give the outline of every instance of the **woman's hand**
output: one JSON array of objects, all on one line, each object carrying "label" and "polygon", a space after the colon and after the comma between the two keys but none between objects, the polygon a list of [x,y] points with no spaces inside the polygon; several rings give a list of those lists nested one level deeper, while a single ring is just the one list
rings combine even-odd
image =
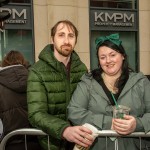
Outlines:
[{"label": "woman's hand", "polygon": [[115,117],[112,121],[112,127],[110,127],[118,133],[124,135],[130,134],[135,131],[136,125],[136,119],[132,116],[128,115],[124,115],[124,119],[115,119]]}]

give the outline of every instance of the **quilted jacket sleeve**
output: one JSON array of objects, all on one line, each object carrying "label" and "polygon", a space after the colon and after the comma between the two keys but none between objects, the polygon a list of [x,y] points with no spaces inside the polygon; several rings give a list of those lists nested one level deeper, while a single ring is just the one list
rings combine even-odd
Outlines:
[{"label": "quilted jacket sleeve", "polygon": [[56,139],[61,139],[62,133],[65,128],[70,125],[69,122],[65,121],[56,115],[51,115],[53,114],[48,113],[48,107],[46,90],[42,82],[41,76],[33,69],[32,69],[29,74],[28,81],[27,95],[28,103],[28,114],[29,120],[33,127],[39,128],[53,137],[58,138]]}]

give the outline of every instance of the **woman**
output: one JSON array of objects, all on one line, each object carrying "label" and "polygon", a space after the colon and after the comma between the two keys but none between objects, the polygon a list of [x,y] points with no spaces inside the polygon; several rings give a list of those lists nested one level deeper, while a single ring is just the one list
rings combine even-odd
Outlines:
[{"label": "woman", "polygon": [[[141,73],[135,73],[129,68],[126,53],[122,45],[118,34],[113,34],[109,36],[100,37],[96,39],[96,44],[97,54],[99,62],[99,68],[83,76],[74,93],[68,107],[69,119],[74,125],[78,125],[86,123],[90,123],[96,127],[100,130],[108,130],[113,129],[118,133],[124,135],[129,134],[133,132],[144,131],[146,134],[150,129],[150,124],[149,126],[150,118],[150,83],[146,77]],[[135,138],[118,138],[117,140],[119,149],[124,150],[137,150],[139,147],[139,140]],[[113,119],[113,107],[115,104],[113,96],[116,99],[118,104],[126,106],[130,108],[130,115],[124,115],[124,119]],[[105,138],[98,137],[95,141],[91,147],[92,150],[106,150],[106,145]],[[115,149],[114,142],[113,138],[108,138],[107,143],[107,149],[111,150]],[[144,141],[142,147],[142,148],[146,148],[146,141]]]},{"label": "woman", "polygon": [[[23,55],[18,51],[11,50],[4,58],[2,62],[2,66],[0,69],[0,118],[2,119],[3,125],[4,130],[3,137],[10,132],[16,129],[23,128],[28,128],[30,127],[28,119],[27,110],[27,96],[26,91],[27,87],[28,69],[28,63],[25,59]],[[11,140],[11,142],[7,143],[7,145],[6,150],[14,150],[21,149],[23,150],[24,146],[24,144],[18,144],[22,142],[22,141],[20,137]],[[19,143],[16,145],[12,143],[14,143]],[[32,144],[29,144],[29,148],[30,146]],[[34,143],[33,141],[33,145],[35,145]]]},{"label": "woman", "polygon": [[4,58],[2,62],[2,66],[0,72],[0,116],[2,120],[4,127],[4,135],[15,129],[26,127],[29,127],[29,124],[27,116],[27,108],[26,89],[27,85],[28,69],[24,66],[26,66],[26,61],[21,53],[17,51],[10,51]]}]

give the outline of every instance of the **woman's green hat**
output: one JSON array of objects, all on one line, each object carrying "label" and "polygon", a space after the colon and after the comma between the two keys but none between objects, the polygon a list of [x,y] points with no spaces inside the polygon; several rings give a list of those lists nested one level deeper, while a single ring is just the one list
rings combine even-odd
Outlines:
[{"label": "woman's green hat", "polygon": [[121,46],[119,45],[123,42],[119,39],[119,35],[117,32],[116,34],[112,34],[108,36],[102,36],[98,37],[95,41],[96,47],[97,50],[100,46],[101,45],[106,41],[109,41],[118,46]]}]

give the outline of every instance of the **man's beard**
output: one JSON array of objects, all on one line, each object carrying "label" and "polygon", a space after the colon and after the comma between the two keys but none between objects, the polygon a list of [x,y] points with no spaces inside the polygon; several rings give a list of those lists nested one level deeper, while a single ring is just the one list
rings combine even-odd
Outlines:
[{"label": "man's beard", "polygon": [[72,45],[68,44],[67,45],[63,45],[59,48],[61,49],[56,49],[60,55],[65,56],[63,57],[67,57],[70,56],[73,50]]}]

